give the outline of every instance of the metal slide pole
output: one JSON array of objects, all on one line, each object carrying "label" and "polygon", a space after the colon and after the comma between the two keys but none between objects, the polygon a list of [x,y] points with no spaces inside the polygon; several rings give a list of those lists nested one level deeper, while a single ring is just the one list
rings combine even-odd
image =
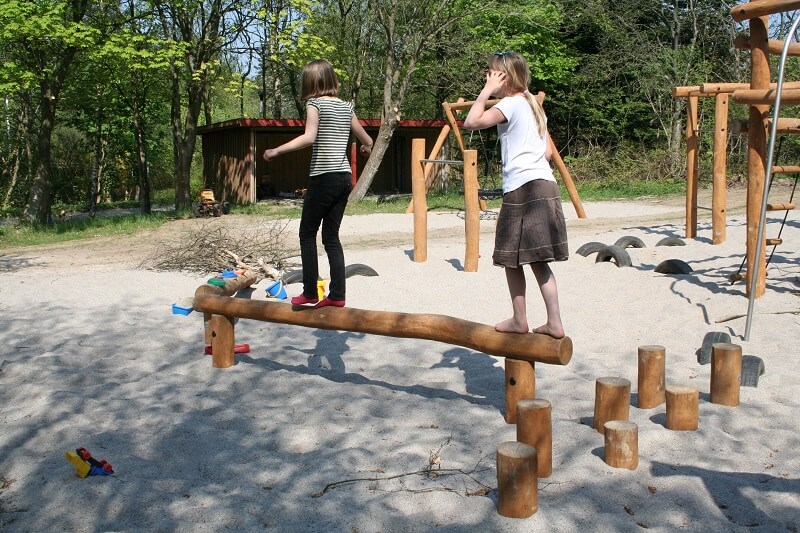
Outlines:
[{"label": "metal slide pole", "polygon": [[760,215],[758,225],[756,253],[753,264],[748,302],[746,326],[743,340],[748,341],[751,330],[757,279],[758,279],[760,260],[768,200],[768,193],[771,183],[775,140],[780,109],[780,102],[784,77],[784,69],[789,47],[800,22],[800,16],[797,16],[793,23],[785,41],[780,60],[772,122],[770,130],[770,135],[765,173],[765,178]]}]

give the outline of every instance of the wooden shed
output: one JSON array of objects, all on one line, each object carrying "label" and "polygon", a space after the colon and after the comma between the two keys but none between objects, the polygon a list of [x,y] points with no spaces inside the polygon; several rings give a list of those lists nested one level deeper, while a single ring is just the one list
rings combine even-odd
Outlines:
[{"label": "wooden shed", "polygon": [[[278,146],[302,133],[305,126],[305,119],[246,119],[242,118],[200,127],[197,133],[202,136],[203,176],[205,187],[213,189],[218,199],[239,204],[250,204],[266,198],[290,194],[307,186],[311,148],[285,154],[267,163],[262,156],[265,149]],[[428,149],[432,147],[443,127],[448,123],[444,120],[401,120],[370,188],[373,194],[411,193],[410,151],[412,138],[425,138]],[[358,153],[356,144],[352,142],[349,154],[356,179],[367,160]],[[375,139],[381,122],[376,119],[361,119],[361,125]]]}]

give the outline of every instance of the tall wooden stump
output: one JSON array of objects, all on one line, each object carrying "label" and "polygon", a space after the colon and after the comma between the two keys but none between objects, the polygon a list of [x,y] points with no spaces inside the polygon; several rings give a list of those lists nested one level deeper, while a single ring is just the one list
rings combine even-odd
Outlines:
[{"label": "tall wooden stump", "polygon": [[508,441],[500,444],[496,453],[498,489],[498,513],[503,516],[514,518],[526,518],[532,516],[538,509],[538,491],[536,449],[527,444],[513,441]]},{"label": "tall wooden stump", "polygon": [[508,424],[515,424],[517,421],[517,403],[521,400],[530,400],[535,398],[535,366],[533,362],[505,358],[505,419]]},{"label": "tall wooden stump", "polygon": [[601,377],[596,380],[596,388],[594,412],[593,426],[599,433],[604,434],[604,422],[615,420],[628,420],[629,415],[631,384],[629,380],[617,377]]},{"label": "tall wooden stump", "polygon": [[479,260],[480,221],[479,188],[477,165],[477,150],[463,150],[464,164],[463,176],[464,184],[465,219],[465,235],[466,239],[464,269],[465,272],[477,272]]},{"label": "tall wooden stump", "polygon": [[666,427],[671,430],[684,431],[693,431],[697,430],[699,421],[699,389],[692,387],[671,385],[666,388]]},{"label": "tall wooden stump", "polygon": [[715,96],[715,128],[713,146],[712,177],[712,244],[716,245],[724,243],[726,238],[727,154],[728,137],[728,108],[729,94],[720,93]]},{"label": "tall wooden stump", "polygon": [[645,345],[638,348],[638,407],[645,409],[656,407],[665,401],[665,347],[658,345]]},{"label": "tall wooden stump", "polygon": [[638,426],[634,423],[629,421],[615,420],[606,422],[604,426],[605,458],[605,462],[610,466],[617,468],[626,468],[634,471],[638,465]]},{"label": "tall wooden stump", "polygon": [[413,213],[414,241],[413,254],[413,260],[416,262],[427,262],[427,207],[424,171],[421,160],[425,158],[425,139],[421,138],[412,139],[411,156],[411,170]]},{"label": "tall wooden stump", "polygon": [[736,407],[739,403],[741,370],[742,366],[742,351],[741,346],[728,343],[714,343],[712,347],[710,393],[710,399],[712,403]]},{"label": "tall wooden stump", "polygon": [[552,473],[552,426],[551,405],[549,401],[541,399],[523,400],[517,403],[517,441],[528,444],[536,449],[537,455],[537,478],[549,477]]},{"label": "tall wooden stump", "polygon": [[234,346],[234,327],[232,317],[213,314],[209,323],[210,330],[212,353],[212,366],[216,368],[226,368],[235,365]]}]

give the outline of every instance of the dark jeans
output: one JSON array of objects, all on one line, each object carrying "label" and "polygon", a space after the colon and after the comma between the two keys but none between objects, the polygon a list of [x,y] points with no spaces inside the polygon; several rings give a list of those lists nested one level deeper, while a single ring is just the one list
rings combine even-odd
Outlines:
[{"label": "dark jeans", "polygon": [[328,258],[330,273],[329,298],[333,300],[345,300],[346,285],[345,276],[345,264],[343,251],[339,236],[339,231],[349,195],[352,189],[352,177],[350,173],[336,172],[311,177],[304,198],[299,234],[303,272],[303,294],[308,298],[316,298],[319,272],[317,249],[317,233],[322,223],[322,242]]}]

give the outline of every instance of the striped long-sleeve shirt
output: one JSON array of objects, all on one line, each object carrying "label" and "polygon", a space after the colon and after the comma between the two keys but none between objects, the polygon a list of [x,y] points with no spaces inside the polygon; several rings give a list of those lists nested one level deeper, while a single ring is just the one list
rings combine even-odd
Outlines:
[{"label": "striped long-sleeve shirt", "polygon": [[350,164],[347,158],[347,149],[351,126],[351,120],[353,112],[353,104],[338,99],[328,98],[313,98],[308,100],[307,106],[312,106],[319,111],[319,124],[316,139],[313,145],[310,169],[310,177],[330,172],[350,172]]}]

